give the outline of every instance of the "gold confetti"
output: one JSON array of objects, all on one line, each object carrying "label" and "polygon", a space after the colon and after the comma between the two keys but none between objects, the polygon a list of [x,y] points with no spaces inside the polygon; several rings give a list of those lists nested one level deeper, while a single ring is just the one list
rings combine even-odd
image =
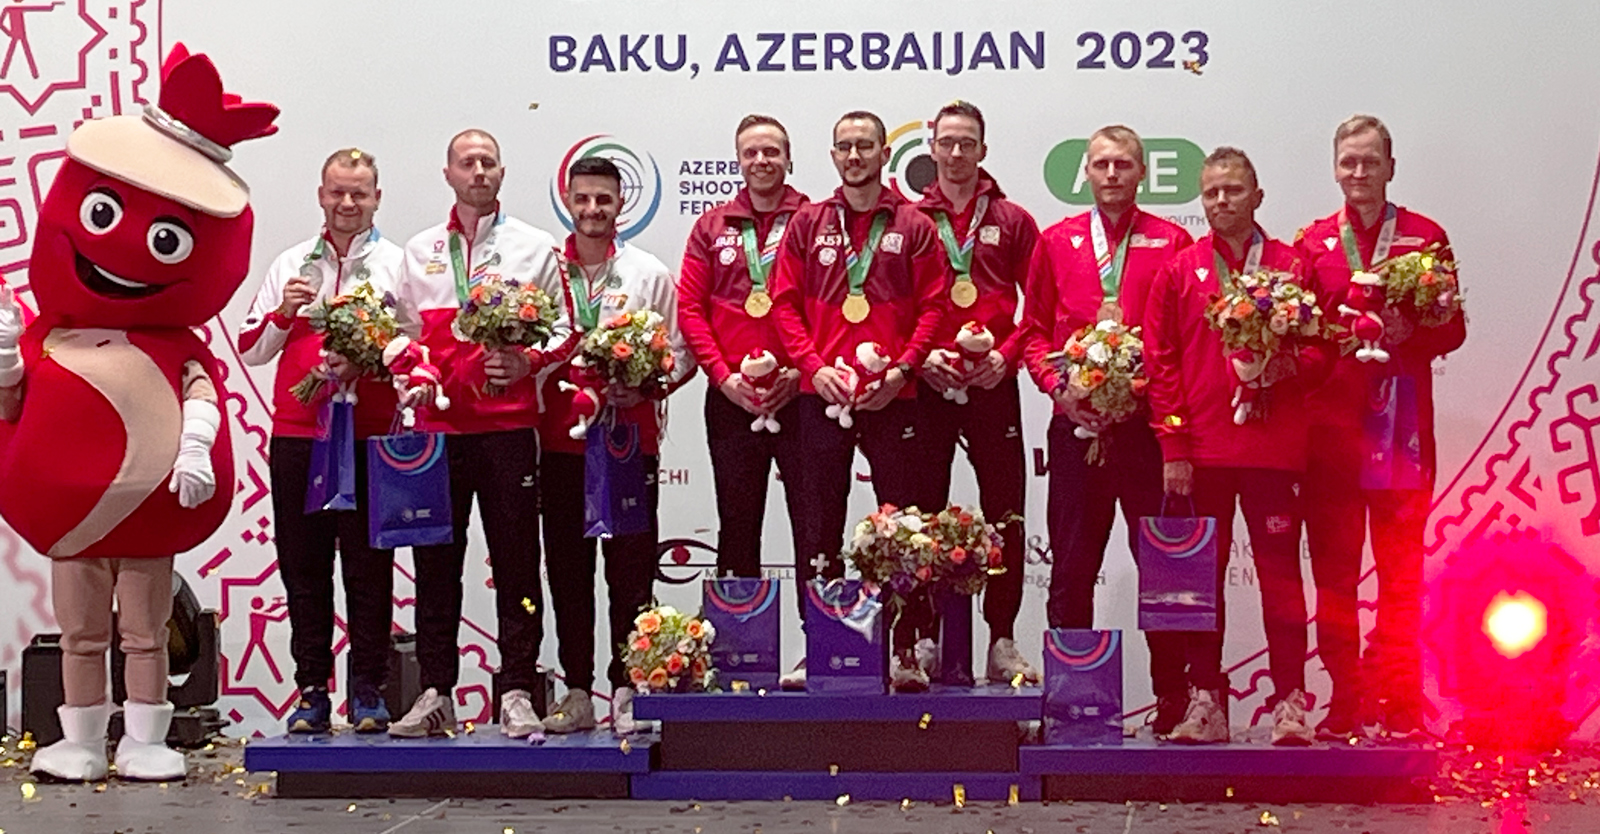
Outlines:
[{"label": "gold confetti", "polygon": [[835,801],[838,806],[842,807],[848,805],[851,799],[849,794],[842,794],[837,797]]},{"label": "gold confetti", "polygon": [[532,614],[536,613],[536,606],[527,596],[521,599],[521,604],[527,613]]},{"label": "gold confetti", "polygon": [[620,741],[619,748],[621,752],[626,755],[631,753],[632,747],[628,739],[624,738]]},{"label": "gold confetti", "polygon": [[100,783],[95,785],[94,790],[97,793],[104,793],[107,789],[107,783]]},{"label": "gold confetti", "polygon": [[931,720],[931,713],[924,713],[921,717],[918,723],[919,729],[925,730],[929,727]]},{"label": "gold confetti", "polygon": [[270,784],[266,783],[262,783],[255,786],[253,793],[258,796],[265,797],[270,791]]},{"label": "gold confetti", "polygon": [[1017,806],[1019,803],[1019,786],[1015,784],[1009,785],[1007,804],[1010,806]]},{"label": "gold confetti", "polygon": [[36,787],[34,783],[29,782],[25,782],[20,785],[21,795],[24,801],[31,801],[35,799],[36,793]]},{"label": "gold confetti", "polygon": [[475,727],[474,722],[470,721],[466,721],[464,726],[466,734],[471,735],[475,733]]},{"label": "gold confetti", "polygon": [[1266,827],[1275,827],[1280,825],[1279,818],[1269,811],[1262,811],[1259,820],[1258,825]]},{"label": "gold confetti", "polygon": [[[908,798],[903,798],[900,803],[900,807],[903,811],[908,810],[912,807],[912,800]],[[0,834],[4,834],[1,831]]]},{"label": "gold confetti", "polygon": [[1202,64],[1199,60],[1187,60],[1183,62],[1184,68],[1189,71],[1198,76],[1203,75]]},{"label": "gold confetti", "polygon": [[34,750],[37,746],[34,740],[31,732],[24,732],[22,739],[17,744],[17,749],[21,751],[27,751]]},{"label": "gold confetti", "polygon": [[1158,807],[1160,811],[1166,811],[1168,806],[1165,804],[1159,804]]},{"label": "gold confetti", "polygon": [[357,804],[352,803],[347,806],[346,813],[353,813],[357,808]]},{"label": "gold confetti", "polygon": [[539,102],[533,102],[528,105],[528,110],[536,110],[540,107]]},{"label": "gold confetti", "polygon": [[749,684],[747,681],[737,680],[731,681],[731,691],[737,693],[745,692],[749,691]]},{"label": "gold confetti", "polygon": [[966,801],[966,792],[963,784],[956,782],[953,786],[953,799],[956,808],[964,808]]},{"label": "gold confetti", "polygon": [[1014,689],[1020,689],[1024,683],[1025,677],[1024,673],[1019,672],[1011,679],[1011,687]]},{"label": "gold confetti", "polygon": [[444,732],[447,737],[453,739],[455,738],[456,734],[454,730],[447,728]]},{"label": "gold confetti", "polygon": [[829,770],[830,776],[837,776],[839,772],[839,766],[836,764],[829,764]]},{"label": "gold confetti", "polygon": [[502,829],[502,834],[515,834],[515,828],[507,826]]},{"label": "gold confetti", "polygon": [[1230,786],[1225,788],[1225,797],[1230,798],[1234,797],[1235,793],[1234,788]]}]

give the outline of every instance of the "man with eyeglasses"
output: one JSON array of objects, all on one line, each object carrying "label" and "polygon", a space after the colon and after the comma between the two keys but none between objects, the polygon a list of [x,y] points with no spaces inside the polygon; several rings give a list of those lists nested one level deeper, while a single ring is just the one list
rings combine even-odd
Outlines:
[{"label": "man with eyeglasses", "polygon": [[[799,490],[801,583],[811,580],[820,564],[831,577],[843,574],[836,557],[842,548],[855,451],[859,446],[869,462],[876,501],[901,506],[930,506],[925,448],[918,442],[916,392],[912,373],[926,358],[933,334],[944,314],[949,275],[935,224],[881,181],[888,154],[884,122],[869,111],[851,111],[834,125],[832,159],[843,183],[829,198],[797,211],[786,232],[772,277],[774,309],[784,347],[802,373],[797,415],[804,452],[798,482],[786,488]],[[896,657],[892,672],[897,688],[927,688],[927,678],[912,658],[917,618],[902,616],[896,632]],[[834,363],[854,361],[862,343],[876,343],[891,364],[874,386],[857,393]],[[825,411],[830,404],[854,406],[854,426],[845,428]]]},{"label": "man with eyeglasses", "polygon": [[[1039,682],[1039,673],[1016,648],[1013,628],[1022,601],[1026,539],[1022,522],[1026,477],[1025,454],[1021,431],[1021,405],[1016,372],[1022,344],[1015,319],[1019,295],[1039,233],[1036,222],[1026,210],[1007,199],[996,180],[980,166],[987,153],[984,116],[974,104],[960,100],[942,107],[933,122],[933,153],[938,178],[925,189],[918,207],[936,223],[944,255],[954,273],[947,289],[949,309],[936,333],[922,371],[926,384],[918,393],[930,493],[937,508],[948,504],[955,451],[962,437],[979,486],[979,507],[991,523],[1014,517],[1004,528],[1003,573],[989,579],[984,594],[984,616],[990,631],[986,676],[990,682]],[[995,346],[979,359],[965,358],[955,339],[970,322],[988,329]],[[964,399],[953,394],[964,389]]]},{"label": "man with eyeglasses", "polygon": [[[1145,301],[1158,270],[1193,241],[1185,229],[1137,207],[1137,192],[1146,172],[1142,139],[1126,125],[1110,125],[1097,130],[1089,140],[1083,172],[1095,197],[1092,209],[1046,228],[1034,253],[1026,291],[1021,352],[1037,386],[1055,401],[1047,436],[1049,467],[1047,515],[1052,565],[1047,607],[1048,625],[1053,628],[1093,628],[1095,592],[1120,501],[1130,553],[1137,553],[1138,518],[1160,512],[1163,457],[1146,412],[1111,426],[1083,404],[1083,393],[1069,387],[1050,357],[1079,329],[1109,318],[1131,328],[1144,325]],[[1146,631],[1152,680],[1158,702],[1152,725],[1156,736],[1169,735],[1182,719],[1188,704],[1185,648],[1193,635],[1183,632]],[[1094,438],[1077,436],[1079,428],[1103,434],[1104,465],[1089,464],[1086,457]]]}]

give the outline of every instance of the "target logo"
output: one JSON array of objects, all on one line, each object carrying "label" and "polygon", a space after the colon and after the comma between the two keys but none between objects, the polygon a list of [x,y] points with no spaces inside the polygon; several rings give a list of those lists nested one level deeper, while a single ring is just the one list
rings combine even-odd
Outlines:
[{"label": "target logo", "polygon": [[578,140],[564,155],[550,183],[550,197],[553,208],[564,227],[570,232],[574,228],[572,218],[566,207],[567,193],[567,170],[575,160],[596,156],[608,159],[616,165],[621,173],[623,206],[618,218],[618,238],[626,241],[643,231],[655,217],[661,201],[662,180],[659,168],[652,155],[637,153],[611,135],[597,134]]},{"label": "target logo", "polygon": [[887,165],[889,186],[907,200],[916,201],[921,199],[923,190],[937,179],[936,165],[930,153],[931,145],[931,131],[926,121],[911,121],[890,130],[887,137],[887,144],[890,150],[890,157]]}]

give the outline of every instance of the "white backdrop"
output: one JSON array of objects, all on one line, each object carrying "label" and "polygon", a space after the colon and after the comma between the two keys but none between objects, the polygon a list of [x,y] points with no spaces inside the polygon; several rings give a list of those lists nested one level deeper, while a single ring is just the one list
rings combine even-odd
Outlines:
[{"label": "white backdrop", "polygon": [[[1281,238],[1339,205],[1331,173],[1331,131],[1352,112],[1376,113],[1392,126],[1399,166],[1391,197],[1439,220],[1450,232],[1463,266],[1471,325],[1467,346],[1437,366],[1441,483],[1428,543],[1437,558],[1463,538],[1513,526],[1548,529],[1594,568],[1600,473],[1596,467],[1592,300],[1597,267],[1590,224],[1600,100],[1588,36],[1600,26],[1600,11],[1580,3],[1504,12],[1437,2],[1052,2],[1033,0],[984,6],[895,0],[778,5],[743,2],[316,0],[252,3],[221,0],[78,0],[25,13],[34,68],[21,41],[0,75],[0,264],[12,284],[24,284],[32,220],[72,125],[153,99],[159,56],[178,39],[215,57],[229,89],[282,106],[281,135],[239,147],[236,168],[253,187],[257,226],[254,275],[211,331],[213,347],[227,360],[241,475],[236,515],[210,542],[177,562],[205,601],[224,613],[224,708],[242,732],[273,732],[293,699],[287,620],[272,550],[263,453],[271,369],[243,369],[229,346],[261,274],[275,253],[317,231],[317,165],[334,148],[356,144],[379,157],[385,199],[377,224],[397,241],[442,218],[451,198],[440,173],[447,138],[469,125],[497,134],[509,169],[502,198],[508,211],[559,234],[562,220],[550,196],[562,158],[605,144],[619,145],[631,180],[626,233],[673,265],[697,211],[737,188],[731,132],[745,112],[768,112],[786,122],[793,137],[796,187],[819,196],[837,183],[826,153],[830,124],[846,109],[873,109],[887,122],[898,157],[888,175],[904,190],[925,168],[925,120],[953,97],[975,101],[988,116],[989,170],[1044,226],[1074,212],[1071,141],[1113,121],[1135,126],[1155,150],[1146,207],[1203,233],[1203,215],[1193,195],[1196,155],[1227,143],[1251,153],[1268,196],[1259,220]],[[663,556],[662,601],[695,607],[699,586],[681,583],[711,564],[716,522],[697,382],[675,397],[663,464],[662,536],[684,545]],[[17,674],[28,637],[51,626],[45,562],[0,527],[0,666]],[[1230,563],[1228,656],[1241,719],[1260,706],[1266,664],[1252,564],[1237,546]],[[1037,656],[1049,555],[1043,538],[1045,398],[1025,385],[1030,553],[1019,642]],[[462,717],[487,717],[493,617],[481,539],[474,530],[464,632]],[[1099,626],[1133,629],[1135,575],[1118,530],[1097,598]],[[1129,708],[1150,702],[1142,640],[1124,642]],[[789,565],[780,490],[773,489],[767,513],[768,567]],[[396,621],[409,628],[412,602],[409,552],[400,553]],[[785,604],[784,654],[797,659],[803,646],[792,605]],[[955,499],[975,498],[970,471],[960,462]],[[1312,658],[1312,689],[1326,694],[1326,678]],[[853,513],[871,506],[864,483],[853,497]],[[542,656],[554,664],[553,633]]]}]

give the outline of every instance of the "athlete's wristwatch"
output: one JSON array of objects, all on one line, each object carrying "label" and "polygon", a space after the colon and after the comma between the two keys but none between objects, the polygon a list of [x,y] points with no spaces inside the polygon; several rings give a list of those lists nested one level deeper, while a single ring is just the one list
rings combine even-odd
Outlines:
[{"label": "athlete's wristwatch", "polygon": [[903,378],[908,381],[914,377],[914,364],[902,361],[895,364],[893,368],[899,370],[902,374]]}]

